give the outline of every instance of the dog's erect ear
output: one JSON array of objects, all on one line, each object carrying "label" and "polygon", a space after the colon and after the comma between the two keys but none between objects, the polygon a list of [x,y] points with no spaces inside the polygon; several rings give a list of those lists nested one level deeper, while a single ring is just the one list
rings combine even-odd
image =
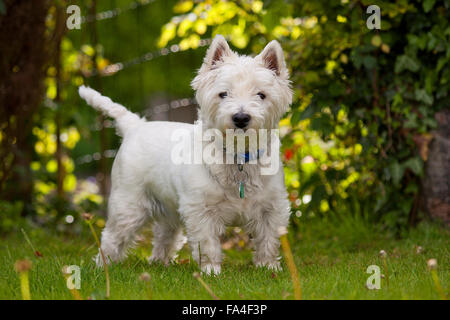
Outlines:
[{"label": "dog's erect ear", "polygon": [[216,35],[211,44],[208,50],[204,60],[204,64],[209,68],[207,69],[213,69],[225,56],[229,56],[234,54],[230,48],[225,38],[221,35]]},{"label": "dog's erect ear", "polygon": [[260,54],[255,59],[260,59],[265,67],[275,72],[277,76],[287,77],[287,70],[285,62],[284,54],[280,44],[275,39],[268,44],[266,46]]}]

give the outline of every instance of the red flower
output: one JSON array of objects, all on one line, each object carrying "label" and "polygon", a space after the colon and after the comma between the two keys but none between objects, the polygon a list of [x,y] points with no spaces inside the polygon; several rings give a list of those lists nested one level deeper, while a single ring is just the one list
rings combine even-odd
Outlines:
[{"label": "red flower", "polygon": [[294,155],[294,151],[291,149],[286,149],[284,153],[284,155],[286,160],[290,160]]}]

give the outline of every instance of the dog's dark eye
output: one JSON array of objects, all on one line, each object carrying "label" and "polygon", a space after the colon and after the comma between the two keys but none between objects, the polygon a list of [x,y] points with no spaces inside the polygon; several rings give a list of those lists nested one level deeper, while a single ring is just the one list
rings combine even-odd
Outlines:
[{"label": "dog's dark eye", "polygon": [[227,92],[221,92],[220,94],[219,92],[219,97],[223,99],[223,98],[227,97]]},{"label": "dog's dark eye", "polygon": [[266,97],[266,95],[264,93],[260,92],[257,93],[257,94],[261,99],[265,99]]}]

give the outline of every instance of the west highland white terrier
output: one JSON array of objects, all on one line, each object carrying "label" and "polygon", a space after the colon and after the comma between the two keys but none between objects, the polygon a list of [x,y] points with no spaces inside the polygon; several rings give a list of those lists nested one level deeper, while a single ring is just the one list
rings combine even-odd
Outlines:
[{"label": "west highland white terrier", "polygon": [[[233,163],[175,163],[172,150],[181,144],[173,138],[176,132],[182,132],[187,149],[195,148],[196,138],[195,131],[213,129],[217,138],[231,131],[244,132],[277,129],[279,121],[291,103],[292,99],[289,76],[281,46],[277,41],[271,41],[257,57],[241,56],[232,51],[223,37],[218,35],[214,39],[192,84],[199,107],[199,121],[195,124],[169,122],[147,121],[92,89],[83,86],[79,88],[79,94],[91,106],[116,120],[116,130],[123,140],[113,164],[111,176],[111,191],[108,203],[108,216],[106,226],[102,233],[101,248],[109,263],[119,261],[126,257],[128,248],[133,244],[137,232],[150,220],[153,224],[153,250],[149,261],[169,263],[186,241],[183,231],[184,227],[193,257],[205,274],[219,274],[221,270],[222,255],[220,237],[230,225],[241,225],[251,238],[254,249],[254,264],[280,271],[279,252],[279,230],[285,230],[288,224],[290,213],[279,150],[270,146],[279,144],[279,136],[268,136],[269,145],[262,147],[259,143],[256,151],[232,152]],[[263,153],[278,165],[272,174],[262,174],[263,164],[258,160]],[[217,152],[223,159],[231,155],[225,144],[219,148],[224,154]],[[206,146],[204,140],[200,145],[200,154]],[[96,256],[97,265],[102,265],[101,257]]]}]

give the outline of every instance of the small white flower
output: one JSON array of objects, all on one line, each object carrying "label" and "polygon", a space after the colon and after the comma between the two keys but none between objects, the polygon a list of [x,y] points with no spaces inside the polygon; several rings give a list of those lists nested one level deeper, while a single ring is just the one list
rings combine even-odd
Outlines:
[{"label": "small white flower", "polygon": [[428,268],[431,270],[436,269],[437,265],[437,260],[435,259],[429,259],[427,262]]},{"label": "small white flower", "polygon": [[144,282],[146,282],[150,281],[150,277],[149,273],[145,272],[143,273],[139,276],[139,279]]}]

